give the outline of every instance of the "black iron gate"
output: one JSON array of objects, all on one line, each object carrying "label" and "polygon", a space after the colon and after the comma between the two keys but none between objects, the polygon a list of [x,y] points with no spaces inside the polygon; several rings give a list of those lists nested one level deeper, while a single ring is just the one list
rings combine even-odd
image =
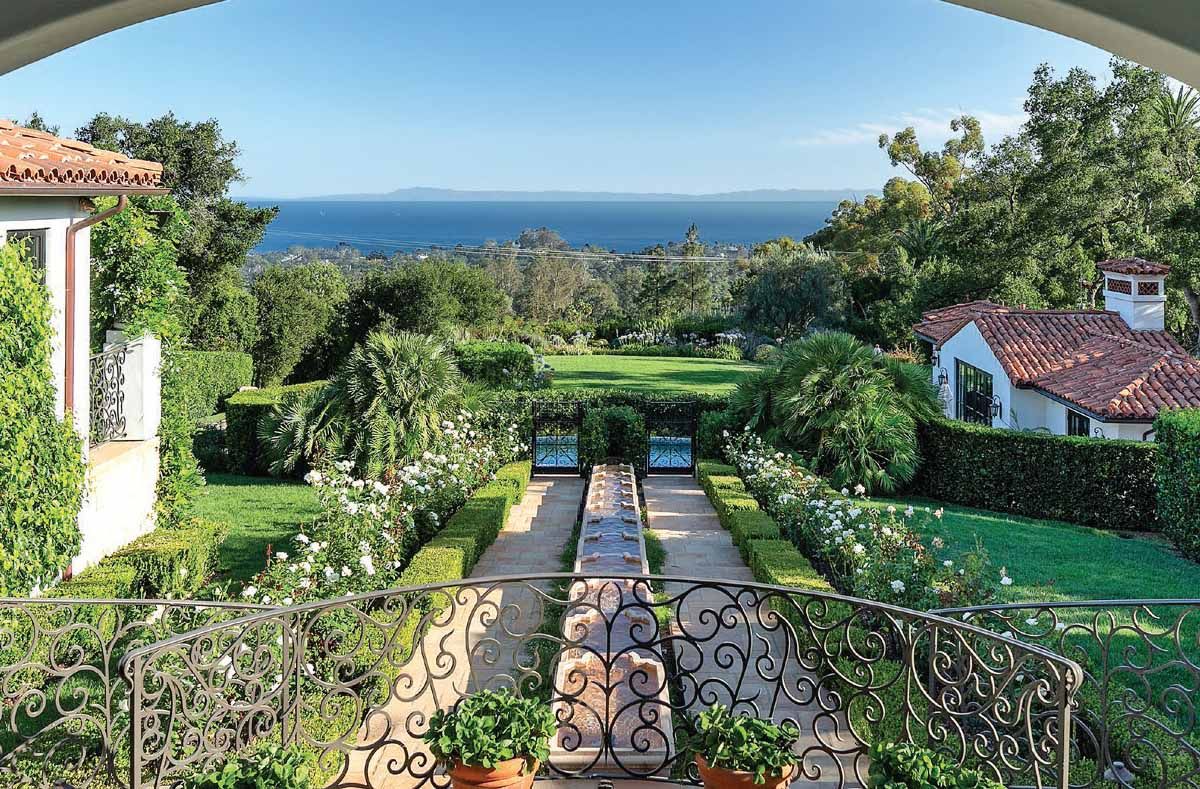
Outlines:
[{"label": "black iron gate", "polygon": [[532,404],[532,438],[531,442],[534,473],[579,473],[579,440],[583,416],[583,403],[574,401],[544,401],[534,400]]},{"label": "black iron gate", "polygon": [[647,459],[646,467],[647,473],[693,473],[696,451],[695,443],[697,419],[697,403],[690,401],[645,403],[643,412],[648,436]]}]

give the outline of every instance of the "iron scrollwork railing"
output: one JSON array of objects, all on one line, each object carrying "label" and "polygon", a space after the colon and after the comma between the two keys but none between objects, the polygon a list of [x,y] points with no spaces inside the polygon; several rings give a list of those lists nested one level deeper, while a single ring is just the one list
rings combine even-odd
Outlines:
[{"label": "iron scrollwork railing", "polygon": [[119,346],[90,357],[90,441],[93,446],[125,437],[127,428],[125,409],[125,366],[128,350],[126,346]]},{"label": "iron scrollwork railing", "polygon": [[[545,774],[554,777],[642,777],[699,783],[690,755],[677,747],[691,714],[718,701],[745,712],[796,722],[803,734],[797,752],[803,780],[865,786],[867,744],[879,739],[916,741],[987,771],[1010,785],[1066,786],[1071,701],[1082,675],[1074,661],[963,622],[835,595],[747,583],[620,575],[579,584],[579,575],[554,574],[520,578],[483,579],[389,591],[269,611],[187,633],[127,652],[121,670],[130,683],[131,772],[134,787],[166,786],[266,737],[315,751],[321,785],[365,787],[445,787],[448,781],[420,740],[432,713],[480,687],[503,687],[553,702],[559,726]],[[636,669],[642,663],[665,666],[664,672]],[[596,750],[579,747],[583,741],[604,743]]]},{"label": "iron scrollwork railing", "polygon": [[229,603],[147,600],[0,599],[0,785],[43,788],[69,786],[77,789],[126,787],[129,775],[129,687],[116,670],[123,652],[207,624],[263,610],[263,606]]},{"label": "iron scrollwork railing", "polygon": [[1084,671],[1084,683],[1076,699],[1071,747],[1071,784],[1088,787],[1109,784],[1152,787],[1200,786],[1200,600],[1105,601],[1021,604],[944,610],[943,615],[1011,635],[1025,643],[1036,644],[1077,661]]}]

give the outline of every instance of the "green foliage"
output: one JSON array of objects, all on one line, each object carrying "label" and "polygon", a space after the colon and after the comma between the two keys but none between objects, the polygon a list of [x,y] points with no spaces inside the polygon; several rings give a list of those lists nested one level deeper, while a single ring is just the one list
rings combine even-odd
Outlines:
[{"label": "green foliage", "polygon": [[189,321],[192,326],[189,341],[196,346],[211,350],[238,352],[251,352],[259,336],[258,311],[256,298],[245,286],[240,271],[228,267],[206,277],[203,285],[194,285]]},{"label": "green foliage", "polygon": [[1163,533],[1171,540],[1183,555],[1193,560],[1200,561],[1200,410],[1189,409],[1160,412],[1154,423],[1157,446],[1155,475],[1157,512]]},{"label": "green foliage", "polygon": [[752,541],[760,540],[779,540],[781,536],[780,530],[774,519],[760,510],[738,510],[730,513],[728,517],[728,527],[733,543],[738,549],[744,561],[749,562],[749,546]]},{"label": "green foliage", "polygon": [[586,411],[579,437],[579,453],[581,465],[585,472],[595,465],[609,461],[631,464],[640,473],[645,470],[648,437],[644,418],[631,406],[609,406],[602,409],[590,409]]},{"label": "green foliage", "polygon": [[971,506],[1110,529],[1157,530],[1159,526],[1155,514],[1155,464],[1160,454],[1155,443],[1048,435],[993,428],[940,418],[922,425],[919,433],[924,462],[913,489],[932,498]]},{"label": "green foliage", "polygon": [[916,430],[918,420],[933,418],[939,412],[933,388],[917,368],[879,354],[850,335],[840,332],[819,332],[784,347],[777,365],[760,375],[746,378],[731,399],[731,410],[738,421],[811,454],[818,471],[829,476],[835,487],[863,484],[870,490],[890,491],[916,476],[919,460]]},{"label": "green foliage", "polygon": [[15,245],[0,246],[0,368],[0,596],[25,596],[36,586],[47,586],[70,562],[81,546],[77,520],[84,490],[85,470],[80,440],[69,419],[60,419],[55,404],[55,385],[51,364],[52,324],[48,292],[39,283],[32,267]]},{"label": "green foliage", "polygon": [[700,458],[720,458],[723,453],[723,447],[726,433],[738,427],[732,417],[731,412],[727,409],[718,411],[706,411],[698,415],[695,440],[696,444],[696,452]]},{"label": "green foliage", "polygon": [[773,247],[751,258],[751,271],[741,286],[741,304],[746,320],[774,337],[797,338],[813,327],[831,328],[841,325],[846,307],[844,286],[835,258],[812,247],[802,245],[791,249]]},{"label": "green foliage", "polygon": [[510,342],[472,341],[457,344],[454,349],[458,367],[466,379],[496,387],[509,387],[521,389],[533,388],[536,374],[535,355],[530,347],[521,343]]},{"label": "green foliage", "polygon": [[277,407],[287,408],[300,399],[314,396],[330,384],[326,381],[316,381],[308,383],[239,392],[229,397],[226,404],[226,443],[231,469],[250,474],[266,474],[269,461],[263,455],[259,439],[259,425]]},{"label": "green foliage", "polygon": [[161,528],[135,540],[102,562],[125,565],[133,569],[135,574],[134,596],[149,598],[186,598],[201,589],[217,568],[220,547],[229,532],[229,524],[198,519],[193,519],[178,528]]},{"label": "green foliage", "polygon": [[795,769],[796,757],[791,750],[801,734],[795,724],[790,722],[775,724],[770,720],[731,713],[727,707],[718,703],[690,719],[686,736],[686,746],[704,759],[710,767],[754,773],[754,783],[765,783],[768,778],[782,777]]},{"label": "green foliage", "polygon": [[182,789],[309,789],[311,773],[313,769],[313,756],[300,746],[285,747],[274,743],[265,743],[244,754],[238,755],[228,760],[218,769],[200,774],[184,780]]},{"label": "green foliage", "polygon": [[737,471],[734,466],[710,460],[702,460],[697,463],[696,468],[697,477],[702,483],[705,478],[711,476],[737,476]]},{"label": "green foliage", "polygon": [[127,564],[106,560],[85,570],[81,573],[45,591],[45,597],[60,599],[132,599],[138,597],[138,572]]},{"label": "green foliage", "polygon": [[182,398],[184,410],[190,420],[194,422],[223,410],[227,398],[252,383],[253,371],[252,359],[249,354],[234,352],[202,351],[176,351],[172,371],[178,378],[178,396]]},{"label": "green foliage", "polygon": [[909,743],[874,742],[869,749],[870,766],[867,785],[872,789],[1004,789],[1003,785],[996,781],[985,777],[981,772],[956,765],[940,753]]},{"label": "green foliage", "polygon": [[269,267],[253,281],[252,292],[257,304],[258,338],[253,347],[254,364],[257,386],[278,385],[290,374],[310,346],[327,335],[335,315],[341,310],[347,298],[347,283],[340,269],[331,263],[313,263],[302,266],[284,268],[277,266]]},{"label": "green foliage", "polygon": [[604,388],[641,392],[664,399],[667,393],[675,393],[713,397],[726,394],[744,375],[758,368],[751,363],[736,362],[720,359],[625,356],[609,355],[555,356],[549,360],[554,370],[554,389],[590,390]]},{"label": "green foliage", "polygon": [[758,539],[749,541],[747,547],[748,563],[756,581],[767,584],[781,586],[811,592],[832,593],[834,589],[820,572],[814,569],[810,561],[789,541],[781,539]]},{"label": "green foliage", "polygon": [[777,356],[780,348],[777,346],[764,343],[755,348],[752,357],[753,362],[765,364],[774,361]]},{"label": "green foliage", "polygon": [[365,476],[376,479],[429,447],[443,421],[463,405],[461,376],[451,354],[442,342],[433,337],[403,332],[395,335],[375,331],[354,349],[327,387],[308,391],[304,396],[278,406],[259,425],[259,436],[268,447],[273,473],[291,472],[303,462],[322,458],[351,460]]},{"label": "green foliage", "polygon": [[479,691],[463,699],[452,710],[438,710],[430,718],[428,731],[421,736],[436,758],[444,764],[460,763],[471,766],[491,768],[500,762],[516,758],[525,758],[527,771],[532,771],[538,763],[549,759],[549,740],[556,732],[556,718],[550,706],[536,699],[517,697],[506,689]]}]

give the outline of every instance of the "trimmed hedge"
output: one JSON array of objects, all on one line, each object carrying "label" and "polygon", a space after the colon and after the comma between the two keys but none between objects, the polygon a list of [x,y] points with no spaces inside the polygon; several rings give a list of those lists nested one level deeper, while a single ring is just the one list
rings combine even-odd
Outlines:
[{"label": "trimmed hedge", "polygon": [[683,403],[699,417],[708,412],[724,410],[728,404],[728,396],[686,391],[656,391],[652,393],[634,390],[614,389],[550,389],[533,391],[503,390],[496,392],[492,412],[517,422],[521,435],[528,436],[532,434],[532,405],[534,401],[553,403],[581,402],[585,411],[613,406],[630,406],[640,413],[644,413],[649,403]]},{"label": "trimmed hedge", "polygon": [[253,380],[253,363],[250,354],[234,352],[195,351],[178,351],[176,355],[176,363],[173,374],[179,377],[179,390],[188,419],[194,422],[221,411],[227,398],[236,393],[243,387],[250,386]]},{"label": "trimmed hedge", "polygon": [[329,384],[326,380],[306,383],[242,391],[229,397],[226,404],[226,444],[231,468],[242,473],[267,475],[267,462],[262,455],[258,433],[260,420],[276,406],[283,404],[286,400],[320,390]]},{"label": "trimmed hedge", "polygon": [[471,341],[458,344],[454,348],[458,366],[463,375],[469,380],[487,384],[494,387],[532,387],[536,376],[535,354],[529,346],[517,342]]},{"label": "trimmed hedge", "polygon": [[531,474],[531,461],[523,461],[505,465],[497,472],[496,479],[479,489],[447,522],[445,527],[426,545],[417,552],[399,578],[399,586],[403,587],[452,581],[467,577],[483,552],[495,539],[503,527],[512,506],[520,502]]},{"label": "trimmed hedge", "polygon": [[592,409],[586,412],[579,437],[579,458],[582,471],[587,474],[594,465],[613,460],[632,465],[639,475],[644,474],[647,460],[645,453],[648,439],[645,420],[636,410],[629,406],[611,406],[601,409]]},{"label": "trimmed hedge", "polygon": [[230,525],[219,522],[196,519],[181,528],[156,530],[136,540],[112,555],[106,561],[129,566],[136,572],[135,597],[158,598],[184,598],[198,590],[216,570],[220,546],[229,533]]},{"label": "trimmed hedge", "polygon": [[130,599],[138,596],[136,592],[138,582],[137,571],[131,566],[122,563],[106,561],[92,567],[46,591],[44,597],[59,599]]},{"label": "trimmed hedge", "polygon": [[712,460],[700,460],[696,465],[696,472],[698,480],[703,484],[703,481],[706,476],[737,476],[737,469],[733,466],[725,463]]},{"label": "trimmed hedge", "polygon": [[756,581],[767,584],[794,588],[804,591],[828,593],[834,592],[832,587],[790,541],[779,539],[759,539],[749,541],[747,551],[749,555],[749,564]]},{"label": "trimmed hedge", "polygon": [[781,531],[775,520],[766,513],[760,510],[750,510],[748,511],[734,511],[729,518],[729,531],[733,542],[745,562],[749,563],[749,542],[756,540],[779,540],[781,536]]},{"label": "trimmed hedge", "polygon": [[922,425],[919,432],[923,463],[913,486],[914,491],[934,499],[975,507],[1108,529],[1157,530],[1155,472],[1158,449],[1155,443],[1039,434],[986,427],[957,421],[939,420]]},{"label": "trimmed hedge", "polygon": [[1157,512],[1163,532],[1187,558],[1200,562],[1200,410],[1190,409],[1160,413],[1154,423],[1159,450],[1155,472],[1157,487]]}]

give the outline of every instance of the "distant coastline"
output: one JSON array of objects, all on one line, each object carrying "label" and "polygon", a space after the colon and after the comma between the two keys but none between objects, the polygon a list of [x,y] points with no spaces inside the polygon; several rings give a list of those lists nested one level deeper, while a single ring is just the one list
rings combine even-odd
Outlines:
[{"label": "distant coastline", "polygon": [[745,203],[780,202],[792,203],[805,202],[836,203],[846,199],[859,199],[871,192],[879,192],[878,188],[864,189],[763,189],[701,194],[568,191],[470,190],[445,189],[429,187],[408,187],[385,193],[364,193],[301,197],[244,196],[238,199],[259,202],[484,202],[540,202],[553,203],[576,202],[699,202]]}]

